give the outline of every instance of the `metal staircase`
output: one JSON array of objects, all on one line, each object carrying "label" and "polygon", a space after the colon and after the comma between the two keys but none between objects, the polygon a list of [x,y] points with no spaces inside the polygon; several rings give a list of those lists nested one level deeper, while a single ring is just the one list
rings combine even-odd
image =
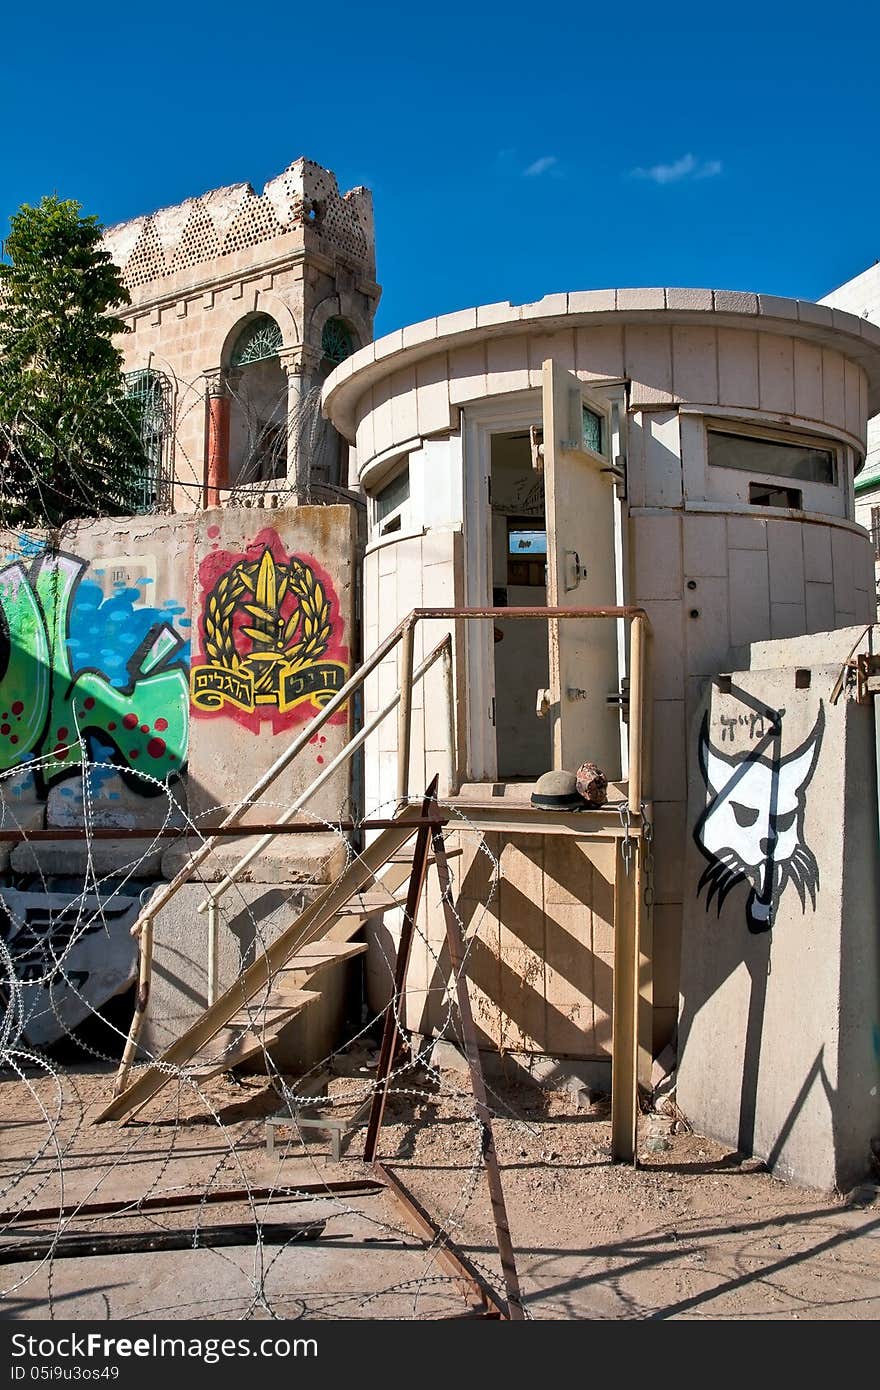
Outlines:
[{"label": "metal staircase", "polygon": [[[393,894],[410,875],[411,862],[389,862],[414,835],[421,821],[417,807],[405,807],[371,844],[354,858],[342,875],[308,906],[183,1034],[121,1090],[96,1118],[99,1123],[135,1113],[180,1073],[197,1082],[226,1071],[277,1043],[280,1031],[319,997],[321,973],[366,951],[366,943],[352,940],[376,911],[400,906]],[[383,893],[364,893],[378,881]]]}]

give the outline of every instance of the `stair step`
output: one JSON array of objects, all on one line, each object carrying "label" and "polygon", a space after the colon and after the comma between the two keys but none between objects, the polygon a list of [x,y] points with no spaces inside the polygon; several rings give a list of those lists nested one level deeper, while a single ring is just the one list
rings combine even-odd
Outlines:
[{"label": "stair step", "polygon": [[340,908],[337,914],[341,916],[358,915],[372,915],[379,911],[388,911],[405,906],[405,899],[398,899],[388,892],[366,892]]},{"label": "stair step", "polygon": [[227,1028],[236,1032],[245,1030],[255,1035],[263,1035],[270,1027],[275,1031],[295,1013],[299,1012],[299,1006],[283,1003],[271,1006],[260,1001],[249,1012],[245,1010],[230,1019]]},{"label": "stair step", "polygon": [[344,942],[322,939],[318,941],[298,947],[288,959],[279,975],[284,975],[288,971],[317,971],[335,963],[343,961],[364,953],[367,949],[367,942]]},{"label": "stair step", "polygon": [[[346,940],[361,929],[364,911],[342,918],[339,911],[357,895],[370,891],[378,879],[389,896],[409,877],[408,865],[388,863],[417,833],[418,807],[405,807],[396,820],[347,864],[340,877],[313,901],[253,961],[230,988],[210,1005],[193,1023],[94,1116],[97,1123],[135,1114],[165,1086],[178,1067],[198,1056],[203,1070],[214,1064],[223,1070],[231,1066],[227,1058],[205,1057],[205,1051],[216,1049],[216,1041],[228,1035],[228,1028],[240,1015],[245,1001],[260,997],[266,992],[307,983],[323,969],[362,954],[367,945]],[[255,1045],[259,1047],[277,1034],[270,1010]],[[316,942],[311,953],[299,943],[308,935]],[[436,792],[436,778],[426,793],[430,796]],[[286,974],[284,984],[277,978]],[[288,1018],[296,1011],[286,1010]]]}]

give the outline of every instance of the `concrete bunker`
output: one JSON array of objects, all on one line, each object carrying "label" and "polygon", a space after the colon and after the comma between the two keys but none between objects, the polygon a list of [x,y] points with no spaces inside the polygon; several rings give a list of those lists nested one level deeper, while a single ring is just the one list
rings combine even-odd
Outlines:
[{"label": "concrete bunker", "polygon": [[[689,772],[698,756],[691,728],[707,678],[730,669],[731,651],[749,644],[872,622],[875,612],[871,542],[854,520],[853,480],[864,460],[866,419],[880,404],[880,334],[853,317],[809,303],[721,291],[646,289],[551,295],[534,305],[487,305],[409,326],[363,349],[337,369],[324,388],[324,412],[355,448],[353,476],[369,497],[369,535],[364,565],[365,656],[413,607],[626,606],[644,609],[653,631],[649,734],[645,750],[645,822],[654,834],[639,942],[639,1077],[675,1032],[678,1012]],[[414,658],[419,661],[444,631],[452,631],[455,651],[457,770],[444,790],[460,812],[459,910],[467,924],[486,914],[472,965],[484,1041],[533,1073],[569,1067],[607,1084],[613,1026],[614,956],[621,904],[620,842],[607,824],[571,837],[527,824],[530,783],[547,766],[574,769],[589,757],[609,773],[612,804],[626,798],[629,659],[623,623],[536,622],[511,634],[501,618],[464,622],[453,615],[420,623]],[[405,783],[415,797],[441,764],[445,744],[440,678],[431,672],[413,696],[414,726]],[[420,1033],[440,1030],[443,973],[431,957],[431,905],[426,910],[428,951],[408,998],[407,1023]],[[366,743],[366,808],[393,800],[400,774],[393,727]],[[398,676],[392,659],[367,688],[366,714],[381,707]],[[381,1001],[383,932],[395,932],[386,916],[372,955],[373,1004]]]}]

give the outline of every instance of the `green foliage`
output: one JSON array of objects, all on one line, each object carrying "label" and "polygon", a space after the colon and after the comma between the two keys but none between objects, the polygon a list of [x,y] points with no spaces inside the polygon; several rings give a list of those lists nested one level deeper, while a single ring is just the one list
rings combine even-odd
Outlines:
[{"label": "green foliage", "polygon": [[55,526],[74,517],[123,514],[135,510],[138,478],[148,466],[141,446],[137,405],[126,397],[121,354],[111,338],[127,329],[115,311],[131,302],[118,270],[101,246],[102,229],[95,216],[83,216],[78,202],[45,196],[36,208],[24,204],[11,219],[11,231],[4,245],[9,263],[0,263],[0,523]]}]

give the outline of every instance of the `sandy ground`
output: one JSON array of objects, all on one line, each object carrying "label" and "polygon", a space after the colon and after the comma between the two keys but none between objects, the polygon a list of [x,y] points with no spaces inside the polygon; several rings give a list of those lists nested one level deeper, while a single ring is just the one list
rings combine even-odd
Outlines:
[{"label": "sandy ground", "polygon": [[[607,1103],[579,1111],[572,1096],[518,1086],[495,1089],[496,1138],[525,1304],[532,1318],[876,1319],[880,1314],[880,1205],[869,1187],[855,1206],[837,1196],[791,1187],[686,1130],[659,1140],[669,1147],[644,1151],[655,1123],[643,1116],[638,1168],[610,1164]],[[188,1209],[158,1215],[134,1214],[88,1225],[78,1217],[54,1229],[127,1231],[240,1221],[326,1220],[322,1238],[309,1244],[263,1245],[15,1262],[15,1249],[2,1254],[0,1316],[10,1318],[434,1318],[463,1313],[469,1302],[386,1192],[349,1198]],[[198,1198],[211,1189],[368,1179],[356,1136],[349,1157],[333,1164],[325,1136],[283,1131],[270,1157],[263,1122],[280,1104],[266,1077],[211,1081],[202,1096],[174,1082],[133,1123],[96,1126],[91,1120],[109,1094],[110,1073],[90,1069],[54,1077],[0,1078],[0,1205],[6,1211],[70,1201],[124,1199],[182,1190]],[[453,1076],[440,1092],[416,1078],[390,1099],[380,1151],[434,1216],[443,1221],[498,1289],[501,1285],[470,1099]],[[369,1081],[357,1076],[330,1082],[338,1106],[355,1100]],[[37,1226],[6,1222],[1,1241],[24,1240]]]}]

